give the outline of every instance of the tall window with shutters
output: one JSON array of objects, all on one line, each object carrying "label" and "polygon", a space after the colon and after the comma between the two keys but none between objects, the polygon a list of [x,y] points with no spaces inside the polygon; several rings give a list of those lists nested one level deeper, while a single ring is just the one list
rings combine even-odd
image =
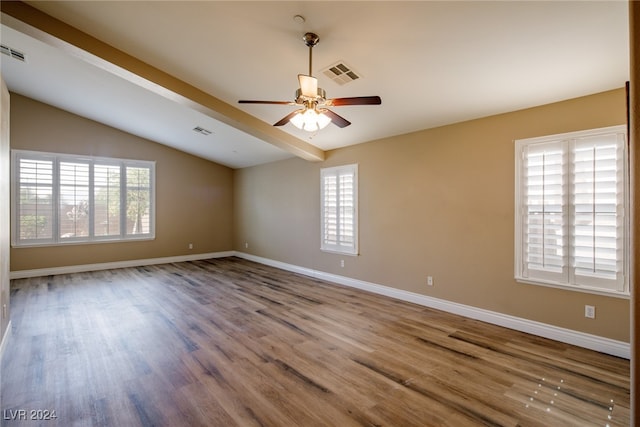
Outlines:
[{"label": "tall window with shutters", "polygon": [[515,277],[520,281],[607,294],[629,295],[628,274],[628,186],[626,126],[611,127],[516,141],[516,219]]},{"label": "tall window with shutters", "polygon": [[357,164],[321,169],[321,249],[325,251],[353,255],[358,255],[357,199],[358,185],[357,175],[358,169]]},{"label": "tall window with shutters", "polygon": [[12,153],[12,242],[13,246],[54,245],[58,244],[141,239],[154,239],[154,217],[155,203],[154,190],[155,162],[104,158],[15,150]]}]

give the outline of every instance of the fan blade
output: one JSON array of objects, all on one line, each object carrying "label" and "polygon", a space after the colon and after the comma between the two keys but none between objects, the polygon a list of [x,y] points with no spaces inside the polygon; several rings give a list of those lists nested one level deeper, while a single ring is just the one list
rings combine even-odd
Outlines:
[{"label": "fan blade", "polygon": [[361,105],[380,105],[382,101],[379,96],[366,96],[362,97],[356,97],[338,98],[330,99],[325,102],[325,105],[330,106],[338,106]]},{"label": "fan blade", "polygon": [[318,94],[318,83],[316,78],[312,76],[308,75],[299,74],[298,76],[300,88],[303,96],[312,98],[316,98]]},{"label": "fan blade", "polygon": [[238,103],[245,104],[268,104],[289,105],[298,105],[294,102],[286,101],[272,101],[252,100],[239,100]]},{"label": "fan blade", "polygon": [[326,109],[323,109],[319,111],[329,117],[334,124],[341,128],[343,128],[350,125],[352,123],[350,122],[334,112],[330,110]]},{"label": "fan blade", "polygon": [[301,110],[296,110],[286,116],[279,121],[273,124],[275,125],[272,126],[282,126],[286,124],[290,121],[291,118],[300,113]]}]

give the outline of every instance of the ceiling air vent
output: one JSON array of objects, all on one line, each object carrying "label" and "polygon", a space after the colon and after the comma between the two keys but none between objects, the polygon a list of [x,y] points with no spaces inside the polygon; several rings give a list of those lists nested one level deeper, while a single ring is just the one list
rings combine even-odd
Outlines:
[{"label": "ceiling air vent", "polygon": [[359,73],[355,72],[352,67],[348,66],[343,62],[338,62],[330,66],[323,71],[324,75],[332,79],[332,80],[340,85],[344,85],[362,77]]},{"label": "ceiling air vent", "polygon": [[11,48],[5,45],[0,45],[0,51],[4,54],[20,61],[25,62],[25,55],[24,53]]},{"label": "ceiling air vent", "polygon": [[208,135],[212,134],[212,131],[206,129],[199,126],[196,127],[192,130],[203,135]]}]

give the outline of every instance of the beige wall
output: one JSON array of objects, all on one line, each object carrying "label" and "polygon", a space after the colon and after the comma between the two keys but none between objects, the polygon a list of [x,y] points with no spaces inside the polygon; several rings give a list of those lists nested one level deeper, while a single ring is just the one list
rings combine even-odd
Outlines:
[{"label": "beige wall", "polygon": [[[629,341],[629,300],[516,283],[514,278],[514,139],[518,139],[621,124],[626,121],[624,88],[591,96],[371,142],[328,152],[326,161],[317,164],[294,159],[235,171],[235,249],[271,259],[345,276],[622,341]],[[319,250],[319,168],[350,163],[359,163],[360,256],[354,257],[324,253]],[[596,305],[597,319],[585,319],[584,304]],[[434,287],[426,287],[427,275],[434,277]],[[340,259],[345,259],[345,268],[340,267]]]},{"label": "beige wall", "polygon": [[[12,248],[11,253],[11,271],[162,257],[232,250],[233,196],[233,171],[228,168],[80,117],[14,93],[11,97],[11,148],[131,159],[156,161],[156,239],[151,241],[30,248]],[[188,249],[189,242],[194,244],[193,250]]]}]

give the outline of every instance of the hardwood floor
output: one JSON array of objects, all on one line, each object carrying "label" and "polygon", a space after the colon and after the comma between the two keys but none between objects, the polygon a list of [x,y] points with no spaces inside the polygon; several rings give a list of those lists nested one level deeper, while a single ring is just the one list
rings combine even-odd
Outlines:
[{"label": "hardwood floor", "polygon": [[473,426],[629,426],[629,361],[407,303],[324,282],[236,258],[212,260],[14,280],[11,290],[13,334],[2,363],[2,421],[5,426]]}]

